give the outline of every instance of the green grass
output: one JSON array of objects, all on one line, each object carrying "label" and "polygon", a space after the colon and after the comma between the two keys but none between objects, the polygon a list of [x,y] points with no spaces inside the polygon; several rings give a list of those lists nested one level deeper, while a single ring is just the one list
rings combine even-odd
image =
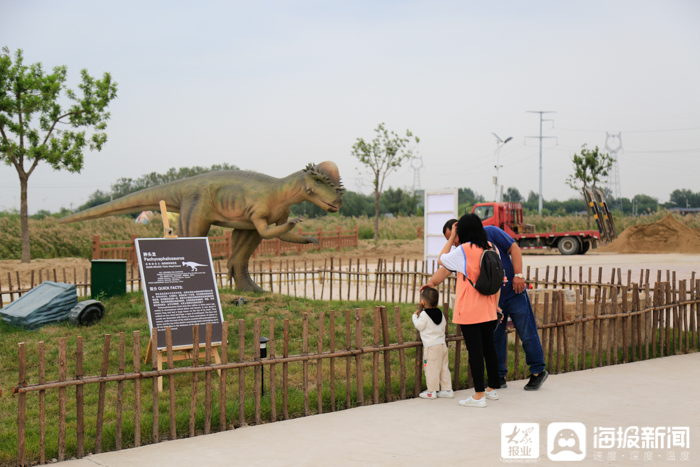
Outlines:
[{"label": "green grass", "polygon": [[[27,358],[27,382],[38,383],[38,342],[45,342],[46,381],[57,380],[58,340],[67,337],[68,377],[75,375],[75,353],[76,335],[84,338],[84,375],[98,375],[100,371],[104,334],[111,334],[108,374],[117,373],[119,361],[119,332],[125,332],[126,372],[132,371],[133,331],[141,331],[140,346],[142,370],[150,370],[151,364],[143,364],[149,336],[142,293],[137,292],[106,300],[107,313],[103,321],[93,327],[77,328],[64,324],[47,326],[35,331],[20,330],[0,323],[0,386],[4,393],[0,401],[0,465],[14,464],[17,444],[17,397],[11,395],[11,387],[17,384],[18,370],[18,342],[25,342]],[[275,318],[276,354],[281,357],[284,319],[290,319],[289,354],[293,355],[302,353],[302,313],[309,312],[309,353],[315,353],[318,347],[318,323],[320,313],[325,312],[323,349],[327,352],[330,344],[329,315],[331,310],[336,310],[336,349],[345,349],[345,309],[363,308],[363,345],[373,345],[373,302],[323,302],[269,294],[246,294],[251,302],[242,307],[231,306],[232,290],[221,290],[224,317],[230,324],[228,360],[238,361],[238,319],[245,321],[245,360],[253,360],[253,327],[255,318],[261,318],[261,334],[269,336],[269,318]],[[188,436],[192,374],[175,376],[178,437]],[[28,461],[37,461],[39,454],[39,393],[27,394],[27,426],[26,457]],[[46,453],[48,460],[57,455],[58,417],[58,390],[48,390],[46,394]],[[85,453],[94,452],[94,444],[99,384],[84,385],[85,417]],[[302,366],[300,362],[289,364],[289,414],[291,418],[304,415]],[[117,383],[108,383],[104,416],[103,451],[113,450],[115,446],[115,431]],[[124,382],[123,447],[134,446],[134,382]],[[141,381],[141,408],[142,445],[151,442],[152,428],[152,387],[150,379]],[[227,380],[227,427],[238,426],[238,370],[229,370]],[[67,459],[76,454],[76,428],[75,387],[68,387],[67,392]],[[254,368],[245,369],[245,423],[254,423]],[[169,431],[169,410],[168,381],[164,378],[164,390],[159,401],[159,423],[161,440],[167,438]],[[345,409],[345,359],[336,359],[336,409]],[[212,373],[212,431],[219,431],[219,381],[217,373]],[[196,432],[204,433],[204,373],[199,373]],[[364,393],[365,403],[372,401],[372,356],[363,356]],[[309,362],[309,404],[312,414],[317,412],[316,362]],[[403,333],[406,341],[414,340],[416,334],[409,317],[415,306],[403,304],[401,308]],[[330,411],[329,363],[327,359],[322,362],[324,411]],[[264,421],[270,421],[269,370],[268,365],[265,369],[265,395],[262,399],[262,416]],[[278,419],[282,419],[282,365],[276,365]],[[407,372],[407,388],[413,388],[413,365],[415,350],[406,350]],[[398,352],[393,352],[392,361],[394,376],[392,383],[394,394],[399,394]],[[389,314],[390,342],[397,342],[392,307]],[[355,361],[352,357],[352,406],[356,405]],[[352,346],[355,342],[354,311],[351,316]],[[188,366],[192,362],[182,361],[177,366]],[[383,361],[379,378],[383,383]]]},{"label": "green grass", "polygon": [[[66,336],[68,344],[68,378],[75,374],[75,336],[84,336],[84,375],[98,375],[100,371],[104,334],[112,334],[108,374],[117,373],[119,358],[119,332],[125,332],[126,372],[132,371],[133,331],[141,331],[140,347],[142,370],[149,370],[152,365],[143,363],[149,335],[142,294],[137,292],[106,300],[107,313],[103,321],[93,327],[77,328],[64,324],[46,326],[36,331],[27,331],[0,324],[0,387],[4,391],[0,403],[0,465],[15,465],[17,443],[17,396],[11,396],[11,387],[18,383],[18,342],[26,342],[28,383],[38,383],[37,343],[43,340],[46,351],[46,380],[58,379],[58,339]],[[253,360],[253,327],[255,318],[261,318],[261,334],[269,336],[269,318],[274,318],[274,333],[276,340],[276,355],[281,357],[284,319],[290,319],[289,355],[302,354],[303,313],[308,313],[309,354],[317,352],[319,315],[325,313],[323,350],[328,353],[330,344],[329,317],[331,310],[336,310],[335,337],[337,350],[345,349],[345,309],[363,309],[363,346],[374,344],[374,302],[326,302],[268,294],[245,294],[250,302],[242,307],[232,306],[233,291],[221,289],[224,318],[230,323],[228,361],[238,361],[238,320],[245,321],[245,360]],[[177,437],[189,436],[189,410],[191,398],[192,374],[175,376]],[[39,393],[27,394],[27,419],[26,458],[30,463],[39,459]],[[85,453],[94,452],[99,384],[84,385],[85,417]],[[288,405],[290,418],[304,416],[304,408],[302,362],[289,363]],[[48,460],[57,456],[58,416],[58,389],[46,391],[46,454]],[[107,383],[103,439],[103,451],[115,450],[117,382]],[[122,448],[134,446],[134,383],[126,380],[123,384],[124,400]],[[141,385],[141,422],[142,444],[152,443],[152,421],[153,405],[151,380],[142,380]],[[239,426],[238,369],[228,370],[226,408],[227,429]],[[67,428],[66,454],[69,459],[76,454],[76,420],[75,387],[67,388]],[[335,410],[346,409],[346,358],[335,358]],[[247,367],[244,371],[245,379],[244,411],[246,424],[255,423],[254,390],[255,369]],[[170,421],[168,379],[164,378],[164,390],[158,401],[160,440],[168,439]],[[369,354],[362,357],[364,383],[363,392],[365,404],[373,403],[373,356]],[[196,435],[204,432],[205,375],[200,372],[197,395]],[[399,304],[403,336],[406,342],[416,340],[416,333],[409,318],[415,307],[410,304]],[[212,372],[212,433],[219,430],[219,377]],[[405,350],[406,367],[406,394],[411,398],[414,384],[416,350]],[[323,359],[322,364],[323,412],[331,411],[329,359]],[[316,362],[310,361],[308,365],[310,414],[317,414]],[[271,418],[270,385],[270,366],[265,366],[265,392],[261,401],[262,422],[269,422]],[[391,351],[392,395],[397,400],[400,394],[399,351]],[[282,419],[282,364],[276,366],[277,420]],[[350,408],[357,405],[355,357],[351,357]],[[467,381],[467,352],[462,344],[460,387],[465,388]],[[383,352],[379,354],[379,401],[384,401],[384,369]],[[389,305],[389,343],[397,342],[393,304]],[[514,364],[514,345],[509,344],[508,367],[512,379]],[[520,378],[526,376],[525,355],[520,351]],[[351,348],[355,346],[355,322],[351,312]],[[454,370],[455,344],[450,344],[450,368]],[[586,353],[587,368],[591,367],[591,355]],[[192,362],[182,361],[177,366],[187,366]],[[569,355],[572,370],[574,355]],[[621,348],[618,362],[622,362]]]}]

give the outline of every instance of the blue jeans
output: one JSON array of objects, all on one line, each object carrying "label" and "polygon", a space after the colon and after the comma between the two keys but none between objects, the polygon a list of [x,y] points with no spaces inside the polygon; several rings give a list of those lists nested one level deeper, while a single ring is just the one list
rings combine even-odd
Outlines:
[{"label": "blue jeans", "polygon": [[544,355],[537,328],[537,324],[527,292],[525,291],[499,303],[500,308],[504,314],[504,318],[494,331],[494,342],[498,358],[500,377],[505,377],[508,372],[506,364],[507,350],[507,342],[506,327],[509,316],[520,337],[525,354],[527,364],[531,374],[540,374],[545,368]]}]

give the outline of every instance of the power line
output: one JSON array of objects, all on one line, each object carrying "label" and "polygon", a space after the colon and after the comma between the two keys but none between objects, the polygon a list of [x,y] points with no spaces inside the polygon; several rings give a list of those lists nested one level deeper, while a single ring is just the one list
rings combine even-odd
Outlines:
[{"label": "power line", "polygon": [[[700,127],[688,127],[686,128],[668,129],[646,130],[626,130],[625,133],[651,133],[666,132],[685,131],[689,131],[700,130]],[[603,133],[603,132],[607,133],[607,131],[601,130],[579,129],[566,128],[556,127],[552,127],[552,129],[567,131],[578,132]]]},{"label": "power line", "polygon": [[653,153],[651,154],[658,153],[678,153],[691,152],[700,151],[700,148],[689,148],[689,149],[667,150],[633,150],[627,151],[627,150],[624,152],[631,153]]}]

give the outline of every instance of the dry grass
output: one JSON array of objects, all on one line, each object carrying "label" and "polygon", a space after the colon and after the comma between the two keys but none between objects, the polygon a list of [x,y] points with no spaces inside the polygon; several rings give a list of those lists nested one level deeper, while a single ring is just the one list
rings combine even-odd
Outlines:
[{"label": "dry grass", "polygon": [[[133,234],[142,237],[162,237],[161,216],[156,213],[149,224],[137,224],[129,217],[109,217],[70,224],[59,224],[57,219],[49,217],[41,220],[29,219],[31,250],[32,259],[43,259],[65,257],[73,257],[90,259],[92,255],[92,235],[100,235],[102,241],[129,240]],[[360,228],[361,238],[372,238],[373,219],[367,217],[355,218],[348,218],[337,216],[327,216],[319,219],[307,220],[299,226],[306,232],[313,232],[320,228],[326,231],[334,230],[339,226],[344,230],[352,230],[356,225]],[[0,259],[19,259],[21,255],[21,238],[19,216],[2,216],[0,220]],[[387,240],[403,239],[407,240],[416,239],[418,226],[423,224],[422,217],[402,217],[389,219],[381,218],[380,223],[380,239]],[[221,236],[229,229],[213,226],[209,231],[209,236]]]},{"label": "dry grass", "polygon": [[[587,217],[570,215],[568,216],[545,216],[533,215],[524,217],[524,222],[535,225],[536,232],[544,232],[551,231],[554,224],[557,231],[587,230]],[[619,234],[626,228],[633,225],[646,224],[657,222],[670,213],[667,211],[661,211],[653,214],[638,216],[619,216],[614,218],[617,233]],[[700,217],[696,216],[682,216],[678,214],[673,214],[674,217],[684,224],[691,228],[700,229]],[[590,230],[597,230],[595,220],[591,218]]]},{"label": "dry grass", "polygon": [[[110,217],[71,224],[59,224],[55,218],[48,217],[42,220],[30,220],[31,253],[33,259],[41,259],[65,257],[92,258],[92,235],[100,235],[102,240],[128,240],[132,234],[142,237],[162,237],[162,227],[160,215],[156,214],[150,224],[136,224],[132,219],[124,217]],[[343,230],[353,230],[357,225],[361,239],[373,238],[374,218],[364,217],[351,218],[334,215],[329,215],[325,217],[307,220],[300,225],[304,232],[315,232],[319,227],[325,231],[334,231],[339,227]],[[379,240],[416,240],[418,228],[423,226],[423,217],[411,217],[380,218]],[[19,259],[21,255],[19,216],[1,216],[0,221],[0,259]],[[525,216],[525,223],[534,224],[538,232],[551,231],[554,225],[558,231],[580,230],[587,229],[587,221],[585,216],[535,216]],[[650,215],[636,217],[628,216],[615,218],[618,234],[631,225],[651,223],[659,220],[669,212],[663,211]],[[674,215],[679,221],[694,229],[700,229],[700,217]],[[222,236],[227,230],[220,227],[212,227],[209,236]],[[596,230],[595,222],[592,220],[591,229]]]}]

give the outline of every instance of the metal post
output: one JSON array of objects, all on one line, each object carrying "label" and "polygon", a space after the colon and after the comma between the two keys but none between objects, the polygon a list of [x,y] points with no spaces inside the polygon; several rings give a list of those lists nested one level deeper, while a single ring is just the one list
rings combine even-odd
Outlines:
[{"label": "metal post", "polygon": [[539,192],[538,211],[541,216],[542,211],[543,197],[543,173],[542,168],[543,170],[542,161],[542,139],[543,125],[542,113],[540,113],[540,126],[539,149]]},{"label": "metal post", "polygon": [[499,170],[501,166],[499,162],[500,151],[504,145],[512,139],[512,137],[507,137],[504,141],[496,134],[492,132],[492,134],[496,137],[497,141],[497,147],[495,152],[496,158],[496,162],[495,169],[496,167],[495,188],[495,192],[494,201],[498,202],[502,201],[502,186],[501,189],[501,196],[499,199],[499,187],[500,181],[499,174]]},{"label": "metal post", "polygon": [[538,210],[540,215],[542,213],[543,195],[543,162],[542,157],[543,151],[542,140],[545,138],[557,138],[555,137],[545,137],[542,135],[543,131],[543,121],[554,121],[551,119],[543,119],[543,113],[557,113],[554,111],[526,111],[529,113],[539,113],[540,117],[540,132],[539,136],[530,136],[525,138],[539,138],[540,142],[539,147],[539,203]]}]

